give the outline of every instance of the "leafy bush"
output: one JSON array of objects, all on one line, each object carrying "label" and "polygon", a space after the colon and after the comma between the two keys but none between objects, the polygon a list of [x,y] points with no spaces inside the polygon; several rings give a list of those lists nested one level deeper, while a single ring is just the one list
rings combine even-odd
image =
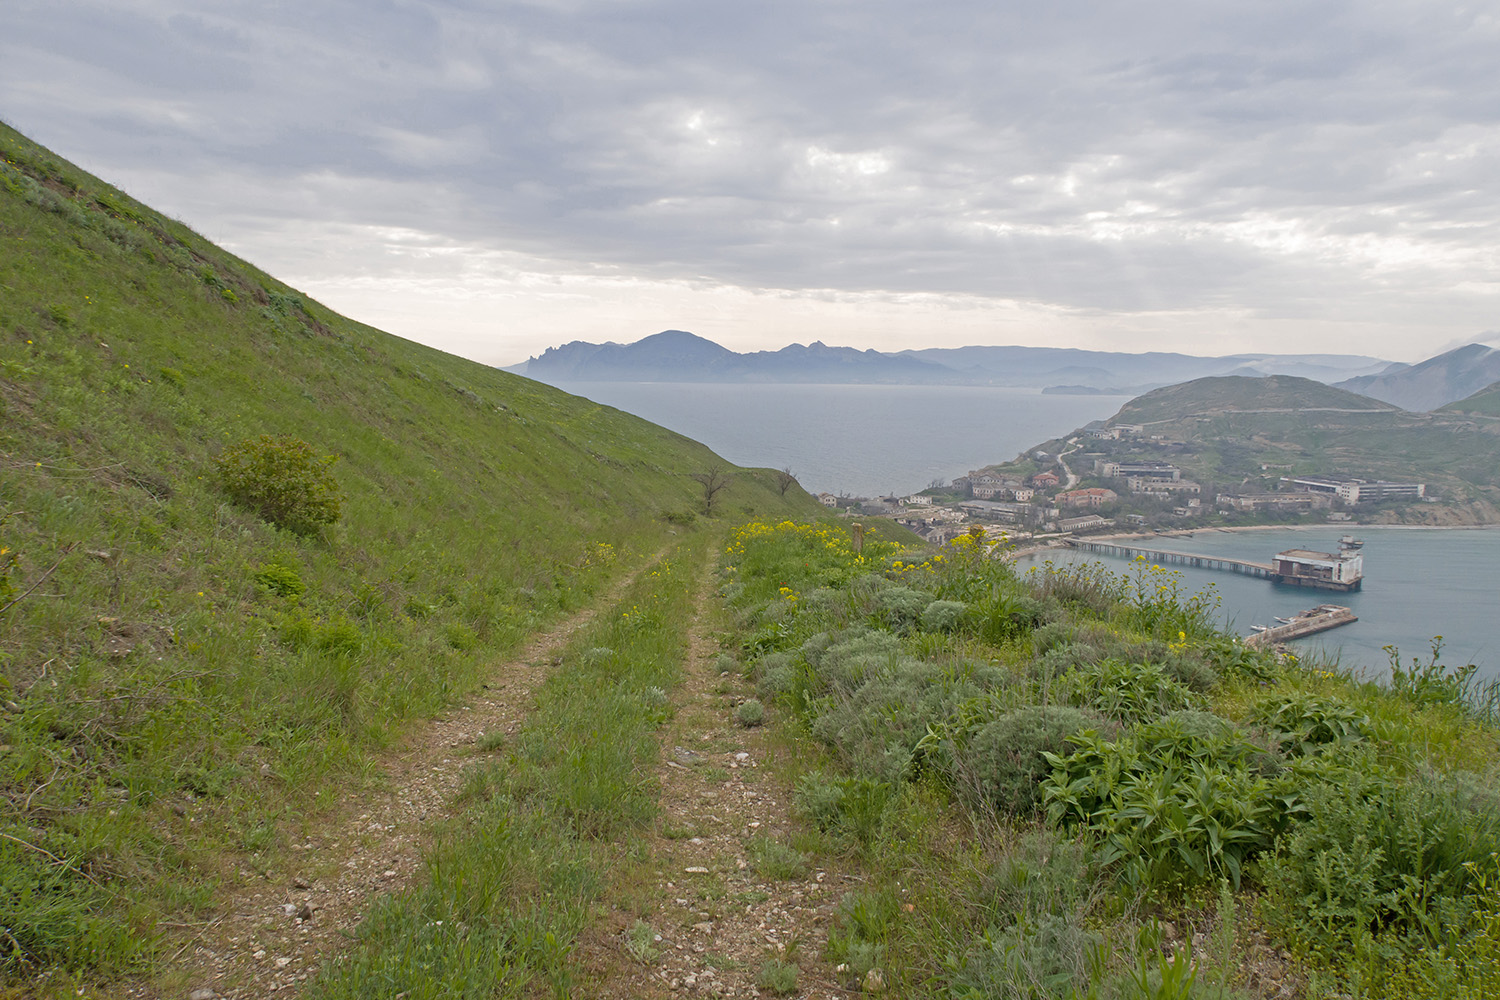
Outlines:
[{"label": "leafy bush", "polygon": [[1290,798],[1281,786],[1259,773],[1263,752],[1233,731],[1207,732],[1195,716],[1176,716],[1139,727],[1136,732],[1113,743],[1096,736],[1075,737],[1079,749],[1070,755],[1045,754],[1054,771],[1042,786],[1050,822],[1075,825],[1100,837],[1100,863],[1121,862],[1128,883],[1168,882],[1185,873],[1201,878],[1222,872],[1238,886],[1245,858],[1271,845],[1273,836],[1285,821]]},{"label": "leafy bush", "polygon": [[1275,654],[1269,651],[1256,650],[1246,646],[1236,638],[1229,636],[1215,636],[1199,641],[1197,651],[1220,676],[1236,676],[1259,681],[1270,681],[1276,674],[1277,670]]},{"label": "leafy bush", "polygon": [[1035,705],[1008,712],[981,728],[959,754],[959,766],[979,799],[1002,813],[1024,815],[1034,812],[1041,803],[1040,782],[1051,773],[1051,766],[1044,753],[1063,754],[1070,750],[1069,737],[1088,729],[1099,729],[1105,720],[1084,710],[1069,706]]},{"label": "leafy bush", "polygon": [[980,637],[991,644],[999,645],[1007,641],[1023,638],[1043,626],[1054,609],[1045,602],[1025,595],[1004,594],[993,601],[978,607],[979,629]]},{"label": "leafy bush", "polygon": [[219,478],[226,492],[234,502],[276,525],[296,532],[305,533],[339,521],[344,497],[330,471],[335,456],[317,456],[310,445],[294,437],[262,435],[227,447],[216,460]]},{"label": "leafy bush", "polygon": [[1410,668],[1402,668],[1398,647],[1390,645],[1383,647],[1389,657],[1392,670],[1392,689],[1419,705],[1438,704],[1460,704],[1464,702],[1467,690],[1478,667],[1473,663],[1452,670],[1440,662],[1442,636],[1432,639],[1430,659],[1425,663],[1416,657],[1412,658]]},{"label": "leafy bush", "polygon": [[256,583],[272,594],[284,597],[299,597],[306,589],[297,568],[274,562],[257,566],[251,575]]},{"label": "leafy bush", "polygon": [[1073,704],[1090,708],[1127,723],[1152,719],[1176,710],[1198,707],[1201,700],[1184,685],[1170,677],[1160,664],[1128,663],[1113,659],[1106,659],[1096,664],[1081,665],[1064,676],[1059,683],[1064,697]]},{"label": "leafy bush", "polygon": [[1252,720],[1266,726],[1272,739],[1283,753],[1298,755],[1313,753],[1330,744],[1356,742],[1367,737],[1368,717],[1340,701],[1311,694],[1278,696],[1261,702],[1252,713]]}]

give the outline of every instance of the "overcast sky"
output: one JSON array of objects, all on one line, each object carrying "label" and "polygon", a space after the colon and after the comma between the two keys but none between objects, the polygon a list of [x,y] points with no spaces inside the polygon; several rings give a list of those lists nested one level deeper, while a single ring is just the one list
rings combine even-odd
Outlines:
[{"label": "overcast sky", "polygon": [[1251,2],[1055,3],[847,0],[537,0],[533,2],[7,0],[0,40],[0,119],[342,312],[393,332],[487,362],[510,363],[570,339],[631,341],[666,328],[688,329],[741,351],[812,341],[885,349],[972,344],[1043,344],[1125,350],[1336,352],[1414,360],[1500,331],[1500,2]]}]

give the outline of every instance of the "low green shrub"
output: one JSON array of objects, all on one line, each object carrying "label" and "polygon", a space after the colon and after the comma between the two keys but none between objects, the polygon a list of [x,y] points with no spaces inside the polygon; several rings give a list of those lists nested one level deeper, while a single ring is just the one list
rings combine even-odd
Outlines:
[{"label": "low green shrub", "polygon": [[961,786],[970,788],[977,799],[1003,814],[1026,816],[1036,812],[1041,802],[1040,783],[1052,770],[1045,753],[1064,754],[1071,750],[1070,737],[1083,731],[1110,728],[1107,721],[1097,715],[1076,707],[1056,705],[1032,705],[1006,713],[979,729],[956,754]]},{"label": "low green shrub", "polygon": [[920,743],[931,729],[941,727],[960,705],[1003,683],[1003,673],[992,666],[965,661],[937,664],[897,655],[847,695],[837,692],[813,703],[812,735],[833,746],[854,770],[886,780],[898,780],[905,776]]},{"label": "low green shrub", "polygon": [[766,836],[757,836],[749,841],[746,847],[750,865],[757,874],[770,879],[800,879],[807,871],[807,857],[795,848]]},{"label": "low green shrub", "polygon": [[1004,927],[991,927],[962,953],[950,954],[945,961],[945,978],[949,981],[948,996],[958,1000],[984,1000],[993,996],[1022,1000],[1066,1000],[1098,994],[1090,990],[1101,980],[1107,952],[1101,935],[1089,929],[1081,916],[1070,911],[1028,917]]},{"label": "low green shrub", "polygon": [[306,586],[296,568],[276,562],[259,565],[252,572],[252,577],[256,583],[268,592],[277,596],[295,598],[305,592]]},{"label": "low green shrub", "polygon": [[794,790],[794,807],[799,814],[812,822],[823,832],[847,837],[862,847],[868,847],[875,839],[884,825],[887,809],[893,798],[893,788],[889,783],[865,778],[832,778],[817,770],[801,776]]},{"label": "low green shrub", "polygon": [[660,937],[652,926],[643,920],[637,919],[625,933],[624,937],[626,950],[638,961],[647,965],[654,964],[661,954]]},{"label": "low green shrub", "polygon": [[756,699],[748,699],[736,707],[735,715],[736,721],[742,726],[751,727],[760,726],[764,722],[765,712],[762,703]]},{"label": "low green shrub", "polygon": [[1469,795],[1452,779],[1397,776],[1381,765],[1373,749],[1358,745],[1324,753],[1315,772],[1320,778],[1301,793],[1307,817],[1287,832],[1262,867],[1270,911],[1288,935],[1306,951],[1332,960],[1355,941],[1372,935],[1390,955],[1445,944],[1450,930],[1465,927],[1475,908],[1475,894],[1494,881],[1500,846],[1500,812],[1492,798]]},{"label": "low green shrub", "polygon": [[344,497],[330,470],[335,456],[318,456],[309,444],[291,436],[260,435],[226,447],[216,460],[218,476],[225,491],[234,502],[277,526],[301,533],[310,532],[321,526],[336,523],[341,515]]},{"label": "low green shrub", "polygon": [[1369,718],[1343,702],[1333,698],[1304,693],[1292,695],[1278,695],[1260,702],[1252,712],[1251,720],[1266,727],[1270,737],[1283,753],[1297,755],[1314,753],[1330,744],[1358,742],[1368,736]]},{"label": "low green shrub", "polygon": [[949,633],[956,631],[964,619],[968,606],[961,601],[937,600],[928,604],[921,614],[921,628],[926,632]]},{"label": "low green shrub", "polygon": [[1209,732],[1192,716],[1175,716],[1142,726],[1113,743],[1095,735],[1074,737],[1078,749],[1069,755],[1045,753],[1053,771],[1041,786],[1050,821],[1086,830],[1098,838],[1101,864],[1120,863],[1125,880],[1132,884],[1166,884],[1185,879],[1225,875],[1238,887],[1245,859],[1271,845],[1275,835],[1285,824],[1292,799],[1284,782],[1264,776],[1265,752],[1233,731]]},{"label": "low green shrub", "polygon": [[820,686],[847,693],[857,689],[869,674],[889,664],[902,653],[900,640],[889,632],[865,627],[855,627],[844,630],[814,635],[801,645],[800,653],[817,677]]},{"label": "low green shrub", "polygon": [[1201,699],[1180,682],[1169,676],[1160,664],[1132,663],[1106,658],[1096,664],[1081,664],[1061,678],[1059,684],[1063,697],[1072,704],[1091,708],[1103,714],[1127,723],[1150,720],[1180,709],[1201,707]]},{"label": "low green shrub", "polygon": [[1075,641],[1076,629],[1067,621],[1054,621],[1036,628],[1031,634],[1031,641],[1034,654],[1039,657],[1055,648]]},{"label": "low green shrub", "polygon": [[757,971],[756,986],[779,996],[794,993],[797,989],[799,968],[794,964],[774,959],[766,959]]},{"label": "low green shrub", "polygon": [[853,891],[845,893],[841,899],[828,938],[825,958],[843,968],[842,979],[856,989],[870,971],[884,965],[888,942],[899,921],[900,904],[894,892],[888,889],[880,891]]},{"label": "low green shrub", "polygon": [[917,627],[921,621],[924,611],[935,601],[930,593],[897,585],[882,589],[876,596],[876,609],[874,615],[877,621],[898,633],[904,633]]}]

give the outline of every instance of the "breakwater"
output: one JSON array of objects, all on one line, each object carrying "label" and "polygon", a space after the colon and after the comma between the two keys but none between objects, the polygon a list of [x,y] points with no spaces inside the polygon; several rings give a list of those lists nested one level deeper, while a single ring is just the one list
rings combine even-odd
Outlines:
[{"label": "breakwater", "polygon": [[1256,632],[1244,638],[1245,645],[1255,648],[1260,648],[1309,636],[1357,621],[1357,617],[1349,607],[1325,604],[1299,613],[1281,625]]}]

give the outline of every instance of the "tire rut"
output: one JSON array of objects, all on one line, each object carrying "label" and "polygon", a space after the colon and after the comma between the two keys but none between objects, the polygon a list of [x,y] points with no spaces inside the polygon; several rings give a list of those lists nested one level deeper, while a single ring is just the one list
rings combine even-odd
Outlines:
[{"label": "tire rut", "polygon": [[182,942],[158,978],[127,993],[138,997],[241,998],[290,996],[317,973],[321,964],[342,950],[375,898],[411,886],[422,870],[422,851],[434,822],[447,816],[469,760],[469,750],[480,736],[499,732],[511,738],[530,709],[532,694],[573,636],[619,600],[628,587],[666,553],[665,548],[617,581],[592,606],[536,635],[498,667],[476,697],[417,728],[376,764],[385,779],[379,788],[349,793],[331,812],[305,818],[277,867],[263,876],[240,869],[237,883],[217,906],[219,916]]},{"label": "tire rut", "polygon": [[[858,876],[809,863],[782,879],[757,872],[753,842],[764,837],[785,845],[796,827],[790,818],[791,788],[775,763],[784,750],[764,727],[743,727],[735,721],[735,708],[753,693],[735,670],[721,670],[712,625],[713,563],[710,557],[699,588],[682,683],[674,696],[675,713],[662,731],[660,815],[649,840],[652,885],[629,902],[619,900],[579,944],[580,996],[615,998],[710,997],[747,998],[769,995],[756,984],[764,961],[776,961],[798,966],[797,988],[780,995],[820,999],[852,997],[821,957],[840,898],[859,883]],[[648,924],[654,933],[644,949],[637,922]]]}]

